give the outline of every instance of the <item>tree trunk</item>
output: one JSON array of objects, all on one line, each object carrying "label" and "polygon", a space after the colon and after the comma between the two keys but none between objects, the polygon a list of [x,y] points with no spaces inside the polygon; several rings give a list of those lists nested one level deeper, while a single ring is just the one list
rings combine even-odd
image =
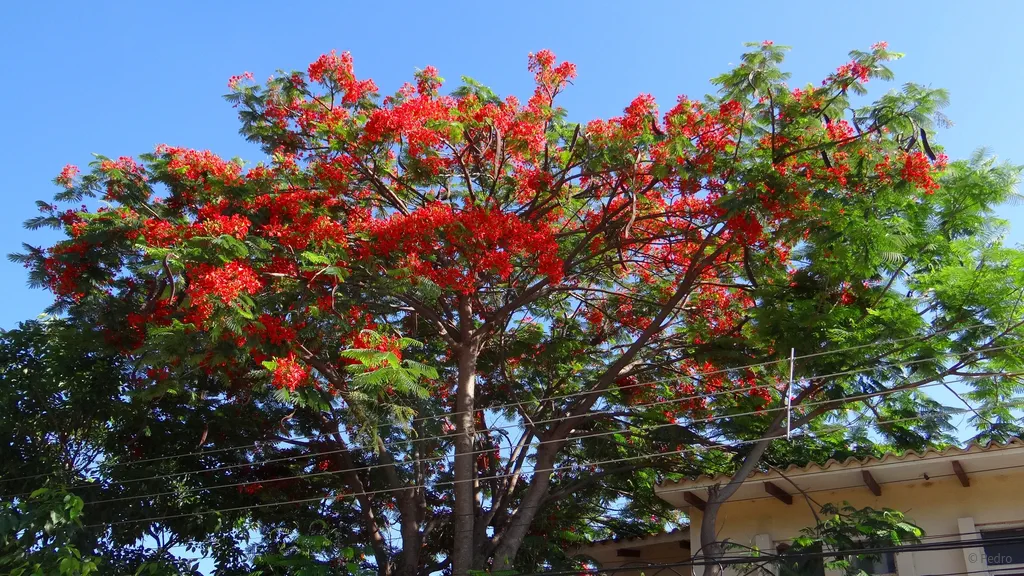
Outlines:
[{"label": "tree trunk", "polygon": [[472,309],[467,297],[461,297],[459,305],[461,338],[458,348],[458,378],[456,394],[454,483],[454,543],[452,567],[454,576],[467,576],[473,565],[476,506],[475,496],[476,460],[474,456],[475,432],[474,420],[476,363],[479,351],[472,332]]},{"label": "tree trunk", "polygon": [[721,576],[723,570],[713,562],[722,556],[722,547],[717,538],[717,515],[723,501],[718,495],[719,493],[718,487],[710,489],[709,497],[704,509],[699,533],[700,541],[699,558],[694,558],[694,560],[706,561],[703,571],[703,576]]},{"label": "tree trunk", "polygon": [[403,516],[401,523],[401,531],[403,548],[399,558],[395,576],[414,576],[418,573],[422,543],[422,537],[419,524],[414,518],[408,519]]},{"label": "tree trunk", "polygon": [[336,458],[344,471],[344,477],[350,489],[355,492],[364,529],[369,536],[377,567],[378,576],[392,576],[392,563],[387,551],[386,543],[378,525],[371,498],[365,494],[366,489],[355,470],[356,466],[349,452],[344,451],[337,454]]},{"label": "tree trunk", "polygon": [[[772,439],[761,439],[747,455],[739,469],[725,486],[718,486],[711,489],[703,514],[700,529],[700,546],[699,556],[693,560],[707,562],[704,567],[703,576],[721,576],[722,572],[721,566],[716,563],[722,556],[724,551],[722,545],[717,538],[717,515],[721,505],[733,495],[747,478],[759,462]],[[774,424],[769,430],[776,429]]]},{"label": "tree trunk", "polygon": [[560,441],[559,443],[545,444],[538,450],[533,478],[520,506],[511,519],[509,527],[502,536],[495,551],[494,566],[493,571],[512,570],[517,553],[529,529],[548,494],[548,489],[551,475],[557,455],[562,445]]}]

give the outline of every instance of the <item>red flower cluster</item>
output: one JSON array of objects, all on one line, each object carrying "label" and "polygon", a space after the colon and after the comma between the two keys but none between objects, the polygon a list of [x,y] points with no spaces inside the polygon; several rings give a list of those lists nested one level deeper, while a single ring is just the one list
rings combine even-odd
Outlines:
[{"label": "red flower cluster", "polygon": [[194,296],[215,296],[226,304],[231,303],[240,293],[256,294],[262,287],[262,283],[255,272],[246,264],[237,261],[228,263],[220,268],[207,264],[202,264],[193,269],[190,274]]},{"label": "red flower cluster", "polygon": [[81,281],[83,276],[91,268],[86,258],[88,251],[88,245],[81,242],[64,242],[49,249],[50,256],[46,257],[42,264],[48,287],[54,294],[60,297],[69,297],[76,301],[80,300],[85,294],[81,289]]},{"label": "red flower cluster", "polygon": [[435,99],[427,95],[421,95],[406,100],[392,106],[377,108],[371,114],[364,129],[363,140],[368,143],[387,142],[397,141],[400,137],[408,143],[410,154],[419,155],[439,145],[442,140],[441,134],[433,125],[438,122],[451,121],[452,109],[456,107],[454,99],[447,97]]},{"label": "red flower cluster", "polygon": [[680,97],[676,105],[664,115],[665,131],[671,136],[680,136],[690,139],[695,148],[691,158],[675,157],[676,163],[688,163],[710,175],[714,172],[716,160],[728,149],[735,144],[735,136],[743,116],[743,107],[739,102],[732,100],[721,103],[717,110],[706,110],[702,102],[689,100],[685,97]]},{"label": "red flower cluster", "polygon": [[235,261],[218,268],[209,264],[201,264],[187,271],[191,283],[190,287],[192,311],[188,319],[199,327],[209,318],[213,311],[214,298],[225,304],[231,304],[241,293],[256,294],[262,287],[262,281],[249,265]]},{"label": "red flower cluster", "polygon": [[[294,277],[298,275],[298,266],[295,261],[279,256],[274,256],[269,263],[260,268],[261,274],[276,274],[283,275],[287,277]],[[325,309],[331,309],[328,305]]]},{"label": "red flower cluster", "polygon": [[107,172],[114,170],[118,170],[128,175],[145,176],[145,171],[144,167],[137,163],[132,157],[126,156],[122,156],[115,160],[103,160],[100,164],[100,171]]},{"label": "red flower cluster", "polygon": [[264,486],[260,483],[248,483],[237,487],[237,491],[241,494],[244,494],[252,496],[262,491]]},{"label": "red flower cluster", "polygon": [[569,82],[577,76],[576,65],[570,62],[563,62],[556,64],[556,57],[552,51],[546,49],[528,55],[528,68],[535,76],[539,91],[543,90],[548,97],[553,97],[555,92],[562,90]]},{"label": "red flower cluster", "polygon": [[640,134],[652,121],[657,122],[657,105],[653,96],[649,94],[641,94],[635,98],[625,110],[625,115],[621,122],[622,129],[629,134]]},{"label": "red flower cluster", "polygon": [[754,302],[745,292],[735,292],[721,286],[706,286],[693,300],[688,314],[693,324],[706,326],[706,332],[703,336],[710,339],[724,336],[733,330],[742,319],[745,310],[754,306]]},{"label": "red flower cluster", "polygon": [[254,200],[250,207],[267,210],[266,222],[255,231],[258,236],[274,239],[283,246],[297,250],[305,250],[310,244],[317,245],[329,242],[344,246],[348,243],[346,227],[330,216],[318,213],[319,209],[332,210],[340,205],[339,201],[322,192],[299,190],[289,190],[273,195],[261,195]]},{"label": "red flower cluster", "polygon": [[171,323],[174,310],[168,300],[158,300],[151,311],[133,312],[128,314],[126,318],[126,328],[124,337],[122,341],[128,349],[136,349],[144,343],[148,324],[154,324],[158,326],[165,326]]},{"label": "red flower cluster", "polygon": [[870,68],[867,67],[857,62],[853,61],[839,67],[835,75],[840,79],[849,78],[855,79],[860,82],[864,83],[869,81]]},{"label": "red flower cluster", "polygon": [[372,80],[357,80],[354,74],[352,55],[347,51],[338,56],[335,50],[330,53],[322,55],[308,67],[308,77],[315,82],[332,82],[342,88],[343,102],[347,104],[354,104],[368,94],[376,92],[378,88]]},{"label": "red flower cluster", "polygon": [[[358,350],[374,350],[382,352],[390,352],[394,354],[400,362],[402,359],[402,352],[399,346],[400,338],[384,335],[379,336],[377,344],[373,344],[368,334],[361,330],[352,341],[351,348]],[[357,360],[345,358],[342,363],[351,364],[359,364]]]},{"label": "red flower cluster", "polygon": [[198,182],[208,186],[210,181],[220,181],[227,184],[237,181],[241,176],[242,168],[239,164],[226,161],[207,149],[203,151],[165,145],[158,145],[155,153],[166,155],[168,159],[168,170],[179,175],[187,180]]},{"label": "red flower cluster", "polygon": [[433,66],[428,66],[416,74],[417,84],[417,93],[426,96],[434,96],[441,85],[441,80],[437,69]]},{"label": "red flower cluster", "polygon": [[240,75],[235,75],[230,77],[228,84],[229,89],[234,90],[238,88],[239,83],[243,80],[253,80],[254,76],[252,73],[247,71]]},{"label": "red flower cluster", "polygon": [[737,214],[727,220],[726,226],[735,241],[744,246],[758,245],[763,244],[763,226],[754,214],[748,213],[744,214]]},{"label": "red flower cluster", "polygon": [[826,129],[830,139],[835,142],[842,142],[852,138],[854,134],[854,130],[846,120],[834,120],[826,124]]},{"label": "red flower cluster", "polygon": [[290,353],[287,357],[279,358],[275,358],[276,367],[273,373],[273,384],[280,389],[286,389],[293,391],[304,383],[308,375],[306,370],[295,358],[294,353]]},{"label": "red flower cluster", "polygon": [[258,319],[260,325],[262,325],[262,329],[256,326],[251,327],[251,333],[256,334],[266,342],[275,345],[285,345],[295,340],[296,336],[296,331],[284,324],[284,320],[269,314],[261,314]]},{"label": "red flower cluster", "polygon": [[142,236],[148,244],[157,247],[168,247],[174,244],[178,240],[180,236],[178,228],[172,224],[164,220],[155,218],[149,218],[143,221]]},{"label": "red flower cluster", "polygon": [[562,265],[553,233],[548,227],[524,222],[514,215],[491,209],[473,208],[458,211],[448,204],[434,203],[405,215],[397,215],[370,223],[373,237],[366,250],[386,258],[400,253],[400,265],[410,269],[414,275],[426,278],[443,288],[454,289],[463,293],[471,293],[484,280],[483,276],[490,274],[505,282],[510,278],[516,266],[533,266],[530,261],[536,262],[534,273],[547,276],[554,283],[562,279]]},{"label": "red flower cluster", "polygon": [[637,314],[634,310],[632,301],[626,301],[620,302],[615,311],[615,321],[624,327],[635,332],[641,332],[647,329],[651,323],[651,319],[647,316],[643,314]]},{"label": "red flower cluster", "polygon": [[[115,160],[104,160],[100,163],[99,170],[107,176],[106,186],[107,190],[103,200],[109,201],[119,201],[132,184],[137,184],[148,180],[145,168],[129,156],[123,156]],[[132,186],[135,191],[145,190],[145,188],[138,186]]]},{"label": "red flower cluster", "polygon": [[905,153],[903,160],[903,166],[900,173],[902,179],[910,183],[927,194],[933,194],[939,187],[938,183],[934,181],[931,172],[931,165],[926,155],[921,152]]},{"label": "red flower cluster", "polygon": [[247,235],[251,223],[249,219],[244,216],[237,214],[226,216],[219,214],[215,214],[204,220],[197,222],[193,227],[193,231],[201,235],[216,236],[226,234],[241,239]]},{"label": "red flower cluster", "polygon": [[64,187],[69,189],[73,187],[73,180],[80,172],[79,168],[71,164],[67,164],[62,169],[59,175],[57,176],[56,181]]}]

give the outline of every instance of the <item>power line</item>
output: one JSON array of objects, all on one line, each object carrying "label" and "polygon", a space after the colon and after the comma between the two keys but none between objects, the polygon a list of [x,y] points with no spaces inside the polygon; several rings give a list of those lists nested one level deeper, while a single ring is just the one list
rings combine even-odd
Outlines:
[{"label": "power line", "polygon": [[[350,452],[352,448],[344,448],[303,454],[220,466],[124,480],[114,484],[121,486],[140,482],[180,477],[198,473],[222,471],[293,460]],[[837,402],[849,403],[904,391],[906,390],[884,390],[876,392],[822,401],[806,403],[796,406],[804,409]],[[720,420],[787,410],[788,406],[724,415],[689,421],[688,424],[712,422]],[[383,463],[338,471],[328,471],[287,477],[270,481],[276,481],[294,478],[309,477],[355,471],[371,470],[385,466]],[[628,430],[614,430],[597,433],[573,436],[568,440],[574,440],[632,432]],[[937,382],[914,387],[917,389],[970,381],[974,378],[965,377],[957,380]],[[692,399],[688,397],[678,399],[668,400],[635,406],[640,407],[668,404]],[[416,439],[382,443],[386,446],[433,439],[445,437],[426,437]],[[645,432],[667,427],[680,426],[676,421],[645,428]],[[471,451],[470,455],[488,454],[493,453],[494,449]],[[68,488],[84,488],[96,486],[95,482],[72,486]],[[420,461],[447,460],[445,456],[420,459]],[[534,447],[558,441],[540,441],[530,446]],[[6,497],[24,496],[32,492],[25,492],[6,495]],[[251,482],[244,482],[225,486],[237,486],[246,485]],[[510,427],[501,427],[479,432],[506,429]],[[607,412],[598,411],[591,414],[596,416]],[[506,447],[500,446],[499,452]],[[546,421],[533,422],[541,423]]]},{"label": "power line", "polygon": [[920,576],[967,576],[970,574],[988,574],[1002,572],[1011,572],[1019,575],[1021,569],[1010,566],[1005,568],[1001,568],[997,565],[994,566],[989,566],[987,570],[970,570],[963,572],[945,572],[938,574],[923,574]]},{"label": "power line", "polygon": [[[258,460],[160,475],[149,476],[121,481],[117,484],[128,484],[149,480],[176,477],[199,473],[250,467],[254,465],[280,462],[356,451],[358,448],[342,448],[323,451],[319,451],[270,459]],[[632,406],[632,408],[638,408],[700,399],[745,392],[765,387],[758,386],[683,397]],[[433,440],[442,440],[450,438],[448,434],[382,442],[382,446],[390,446],[412,444]],[[475,430],[477,434],[518,429],[518,425],[491,427]],[[563,418],[531,421],[533,425],[561,421]],[[591,416],[613,413],[617,411],[608,410],[591,412]],[[84,483],[69,487],[75,488],[96,486],[96,483]],[[709,419],[704,421],[712,421],[723,418],[741,416],[746,414],[736,414]],[[154,458],[149,461],[177,458],[177,455],[160,458]],[[298,440],[299,437],[279,440],[286,443],[290,440]],[[22,478],[27,479],[47,475],[43,474]],[[6,496],[17,496],[30,493],[26,492]],[[492,449],[479,453],[492,453]],[[195,455],[204,455],[209,453],[195,453]],[[380,467],[379,465],[370,467],[365,469]],[[778,409],[767,409],[772,412]],[[668,425],[678,425],[672,422]]]},{"label": "power line", "polygon": [[[683,375],[678,377],[658,379],[632,384],[617,386],[618,391],[663,382],[673,382],[685,377],[693,378],[721,374],[739,370],[756,368],[872,347],[887,345],[916,340],[925,340],[936,336],[984,327],[999,328],[988,324],[980,323],[958,328],[953,328],[937,331],[930,334],[902,338],[883,342],[859,345],[807,354],[788,358]],[[242,449],[257,448],[262,444],[273,444],[273,440],[248,444],[137,460],[113,464],[109,467],[134,465],[177,458],[206,455]],[[594,391],[582,391],[519,402],[503,404],[472,410],[473,413],[483,410],[499,410],[594,394]],[[931,361],[939,358],[951,356],[961,356],[989,351],[994,351],[1022,345],[1024,343],[1011,345],[978,349],[969,352],[940,354],[934,358],[890,364],[896,366]],[[448,412],[443,414],[413,418],[410,423],[448,418],[463,412]],[[0,479],[0,483],[55,475],[52,472],[33,475]],[[730,391],[734,393],[774,386],[770,384]],[[711,397],[726,392],[720,392],[689,397],[695,399]],[[855,373],[859,371],[847,371],[831,375],[817,376],[817,378]],[[296,436],[292,440],[316,439],[316,437]],[[384,424],[378,428],[393,426],[393,424]],[[860,371],[868,371],[876,367],[870,367]]]},{"label": "power line", "polygon": [[[374,464],[340,470],[319,471],[275,478],[238,482],[220,485],[199,487],[98,500],[88,503],[97,504],[136,500],[143,498],[151,498],[168,495],[179,495],[218,489],[244,486],[256,483],[264,484],[316,477],[329,476],[351,472],[369,471],[387,466],[387,464]],[[865,394],[837,399],[808,403],[802,406],[806,408],[833,403],[839,401],[849,403],[903,391],[903,390]],[[787,410],[787,406],[735,414],[731,414],[690,421],[689,423],[700,423]],[[566,440],[577,440],[622,434],[631,435],[636,432],[626,429],[615,430],[584,434],[571,437]],[[193,472],[180,472],[119,482],[112,485],[119,486],[147,480],[159,480],[187,475]],[[680,425],[672,422],[652,426],[639,430],[640,433],[648,433],[653,430]],[[247,467],[276,462],[272,459],[227,467],[228,468]],[[420,458],[417,462],[447,461],[450,456],[440,456]],[[540,440],[529,445],[534,449],[546,444],[562,442],[557,440]],[[466,453],[470,456],[495,453],[496,449],[483,449]],[[943,385],[947,383],[933,383],[917,387],[922,388]],[[303,457],[312,457],[331,453],[329,452],[303,455]],[[200,470],[195,472],[207,472],[221,470],[217,468]],[[920,420],[920,415],[903,420]],[[507,447],[502,446],[497,449],[499,453]]]},{"label": "power line", "polygon": [[[1008,537],[993,538],[982,541],[977,540],[922,543],[843,550],[797,552],[783,555],[770,553],[754,556],[739,557],[735,556],[718,559],[704,558],[693,558],[689,560],[671,563],[648,563],[642,568],[661,568],[716,565],[720,566],[755,563],[764,563],[782,560],[794,560],[816,558],[830,558],[856,556],[867,556],[890,553],[920,552],[954,550],[981,547],[985,544],[1009,544],[1024,543],[1024,536],[1012,536]],[[596,575],[626,571],[636,571],[640,566],[633,565],[611,568],[599,568],[536,572],[521,574],[516,576],[576,576],[580,574],[592,574]],[[989,567],[990,570],[999,568]]]},{"label": "power line", "polygon": [[[353,447],[284,457],[273,459],[235,464],[178,473],[127,480],[121,483],[132,483],[162,477],[180,476],[207,471],[216,471],[247,467],[257,463],[271,463],[354,451]],[[698,400],[768,388],[778,391],[772,383],[744,388],[718,391],[669,399],[643,404],[635,405],[631,408],[643,408],[694,400]],[[1023,343],[978,349],[961,353],[940,355],[935,358],[923,359],[880,365],[884,367],[904,366],[933,361],[939,357],[966,356],[1023,346]],[[152,458],[130,462],[116,463],[112,467],[181,458],[189,456],[201,456],[226,451],[259,446],[258,444],[229,447],[207,451]],[[819,380],[825,378],[848,375],[875,370],[881,366],[875,365],[859,369],[805,377],[808,380]],[[396,441],[384,442],[384,446],[397,445],[449,438],[449,435],[437,435]],[[480,434],[499,430],[519,429],[517,425],[492,427],[475,431]],[[674,381],[678,379],[657,380],[620,387],[619,389],[650,385],[662,381]],[[39,474],[1,480],[5,482],[43,477],[53,474]],[[535,425],[562,421],[562,417],[531,421]],[[743,369],[746,365],[732,368],[704,373],[706,375]],[[588,414],[590,416],[618,412],[610,409],[603,411],[595,411]],[[412,421],[449,417],[453,412],[439,416],[423,417]],[[298,440],[303,437],[280,439],[278,442],[287,442],[291,440]],[[95,483],[82,483],[71,488],[91,486]],[[796,407],[808,407],[815,404],[805,403]],[[487,407],[476,411],[497,409],[497,407]],[[999,376],[1016,376],[1016,373],[1006,373]],[[727,417],[736,417],[750,414],[734,414]],[[566,397],[590,393],[591,392],[563,396]]]},{"label": "power line", "polygon": [[[285,461],[329,455],[351,451],[353,449],[345,448],[241,463],[214,467],[125,480],[113,484],[120,486],[151,480],[157,480],[180,477],[199,473],[229,470]],[[839,401],[849,403],[904,391],[905,390],[885,390],[876,392],[822,401],[804,403],[797,407],[806,409]],[[777,407],[739,413],[735,413],[695,420],[689,420],[686,424],[706,423],[745,416],[760,415],[789,409],[789,407]],[[327,471],[286,477],[269,481],[277,481],[295,478],[310,477],[356,471],[372,470],[386,465],[377,464],[337,471]],[[616,430],[573,436],[567,440],[575,440],[612,435],[623,433],[632,434],[631,430]],[[970,381],[970,377],[957,380],[920,385],[917,389]],[[681,426],[676,421],[644,428],[643,432],[669,427]],[[431,461],[446,460],[448,456],[422,458],[418,461]],[[491,454],[494,449],[472,451],[468,455]],[[687,398],[652,403],[645,406],[659,405],[678,402]],[[561,440],[549,440],[530,444],[533,448]],[[250,481],[223,486],[228,487],[247,485]],[[31,493],[29,492],[7,495],[7,497],[23,496]],[[86,484],[69,487],[74,488],[95,486],[97,484]],[[402,441],[383,444],[386,445],[407,443]],[[98,502],[119,501],[124,499],[104,500]],[[212,489],[217,487],[197,488],[197,490]],[[500,446],[497,451],[505,450],[505,446]],[[596,412],[591,415],[598,415],[605,412]],[[432,437],[414,440],[426,440]]]},{"label": "power line", "polygon": [[[412,486],[357,492],[338,493],[334,496],[326,495],[294,500],[233,507],[145,518],[116,521],[93,525],[89,527],[109,526],[142,522],[148,522],[216,513],[229,512],[285,505],[318,502],[326,500],[360,496],[370,496],[401,491],[411,488],[435,488],[441,486],[453,486],[459,483],[480,481],[477,477],[472,479],[435,482],[430,485]],[[743,445],[786,438],[785,434],[750,440],[692,448],[591,462],[585,462],[545,469],[533,469],[532,474],[544,473],[556,474],[566,470],[586,468],[639,460],[650,458],[666,457],[719,448],[735,448]],[[920,419],[920,416],[878,422],[875,424],[887,424]],[[486,480],[515,477],[518,473],[487,475]],[[834,431],[845,430],[848,426],[835,426]],[[820,429],[813,433],[822,433],[827,429]]]},{"label": "power line", "polygon": [[[609,571],[617,571],[640,568],[659,568],[683,565],[708,565],[732,563],[742,564],[750,562],[778,560],[793,560],[805,557],[830,556],[860,556],[891,552],[922,552],[951,549],[946,544],[963,544],[963,548],[982,547],[988,544],[1000,544],[1024,542],[1024,535],[992,538],[980,540],[962,540],[963,536],[984,535],[985,531],[934,534],[925,534],[916,538],[918,540],[932,540],[940,538],[955,538],[962,539],[952,542],[942,542],[928,543],[924,546],[914,543],[897,546],[892,550],[884,550],[873,548],[838,551],[779,554],[761,550],[759,556],[745,556],[725,555],[716,560],[707,560],[693,559],[676,563],[632,563],[623,567],[603,569],[591,569],[585,568],[579,571],[565,572],[552,571],[529,573],[520,576],[556,576],[560,574],[578,574],[582,572],[597,574]],[[924,576],[959,576],[1000,570],[998,566],[984,570],[922,575]],[[182,546],[190,543],[203,544],[215,544],[217,539],[207,539],[180,543]],[[1024,466],[1006,466],[999,469],[1020,468]],[[104,526],[104,524],[96,524],[91,527]],[[155,545],[148,548],[161,548]],[[737,501],[731,499],[727,502]],[[147,548],[143,543],[142,548]]]}]

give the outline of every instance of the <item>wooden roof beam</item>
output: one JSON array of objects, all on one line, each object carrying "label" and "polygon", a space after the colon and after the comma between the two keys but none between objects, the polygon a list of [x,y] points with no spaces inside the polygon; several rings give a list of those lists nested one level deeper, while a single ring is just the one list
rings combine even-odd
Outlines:
[{"label": "wooden roof beam", "polygon": [[616,551],[617,557],[624,557],[637,558],[641,556],[641,551],[636,549],[632,549],[624,548]]},{"label": "wooden roof beam", "polygon": [[953,470],[960,482],[963,487],[970,487],[970,482],[969,477],[959,461],[955,460],[952,463]]},{"label": "wooden roof beam", "polygon": [[866,470],[862,470],[862,476],[865,484],[869,489],[875,496],[881,496],[882,491],[880,486],[873,476],[870,471]]},{"label": "wooden roof beam", "polygon": [[686,503],[694,507],[703,512],[705,509],[706,503],[707,502],[692,492],[683,492],[683,498]]},{"label": "wooden roof beam", "polygon": [[771,482],[765,482],[764,484],[765,490],[768,494],[788,505],[793,505],[793,500],[792,495],[788,493],[784,490]]}]

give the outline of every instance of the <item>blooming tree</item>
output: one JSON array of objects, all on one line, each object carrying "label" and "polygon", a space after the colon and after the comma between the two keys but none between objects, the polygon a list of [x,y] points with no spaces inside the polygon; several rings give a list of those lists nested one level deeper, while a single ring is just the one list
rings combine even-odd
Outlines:
[{"label": "blooming tree", "polygon": [[[114,538],[138,537],[135,525],[177,510],[159,525],[188,541],[214,530],[206,513],[223,497],[211,479],[241,481],[235,505],[221,515],[280,541],[287,506],[303,507],[302,518],[354,523],[350,537],[368,556],[347,564],[384,575],[550,566],[550,549],[569,546],[575,530],[602,533],[586,515],[647,490],[655,478],[710,470],[747,472],[762,463],[797,458],[779,439],[787,424],[820,431],[818,445],[835,451],[865,439],[857,430],[827,431],[828,421],[867,405],[882,435],[903,446],[946,440],[947,414],[916,388],[952,376],[973,376],[979,421],[988,436],[1016,431],[1003,401],[1011,394],[1021,314],[1022,257],[994,240],[992,209],[1011,195],[1018,170],[983,158],[950,163],[933,140],[946,93],[914,84],[867,101],[866,85],[892,79],[886,63],[898,56],[881,43],[852,57],[818,84],[792,89],[780,68],[785,48],[767,42],[751,46],[739,67],[714,80],[719,94],[698,100],[682,97],[662,111],[650,95],[639,95],[619,117],[578,123],[555,103],[576,76],[576,67],[543,50],[528,57],[536,88],[526,101],[498,95],[471,79],[446,92],[437,70],[428,66],[391,96],[380,98],[374,81],[357,76],[350,54],[324,54],[303,72],[285,73],[258,85],[249,74],[231,78],[229,101],[238,109],[244,135],[264,149],[268,160],[251,166],[204,151],[162,145],[140,157],[99,158],[84,175],[70,165],[59,176],[59,202],[103,204],[94,210],[43,203],[30,227],[48,225],[66,230],[67,240],[20,255],[34,281],[56,294],[55,308],[98,327],[107,344],[133,360],[137,397],[171,412],[202,405],[179,419],[202,427],[201,448],[222,448],[238,437],[224,414],[244,410],[246,438],[271,441],[241,454],[242,469],[180,482],[177,488],[208,495],[201,502],[165,501],[151,511],[105,511]],[[105,465],[195,450],[183,443],[128,439],[135,451],[109,455]],[[709,501],[702,538],[714,554],[714,509],[735,489],[732,482]],[[798,354],[792,410],[785,411],[790,349]],[[198,457],[207,467],[222,464],[223,452]],[[288,461],[266,466],[267,454],[283,455]]]}]

